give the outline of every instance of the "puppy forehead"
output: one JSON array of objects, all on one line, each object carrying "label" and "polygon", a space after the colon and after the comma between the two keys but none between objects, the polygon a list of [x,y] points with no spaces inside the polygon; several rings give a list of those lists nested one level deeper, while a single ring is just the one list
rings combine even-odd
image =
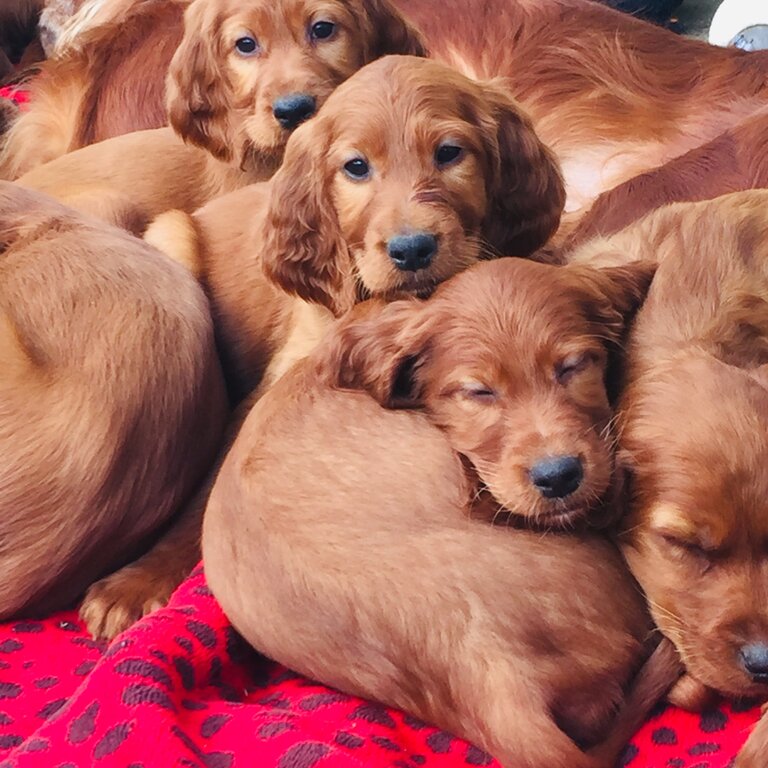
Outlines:
[{"label": "puppy forehead", "polygon": [[324,111],[338,116],[336,130],[341,137],[351,137],[373,129],[382,132],[397,130],[413,133],[437,127],[435,123],[444,123],[457,128],[476,122],[475,107],[483,101],[478,86],[457,73],[451,73],[444,67],[424,59],[407,56],[387,56],[365,66],[340,85],[327,100]]},{"label": "puppy forehead", "polygon": [[434,300],[451,323],[453,339],[447,339],[446,344],[464,342],[469,348],[474,342],[478,358],[500,357],[509,362],[520,361],[550,362],[556,357],[600,344],[583,310],[578,292],[561,280],[561,268],[517,258],[503,258],[474,265],[438,289]]},{"label": "puppy forehead", "polygon": [[303,35],[306,22],[311,19],[333,21],[339,23],[349,23],[354,19],[355,3],[343,0],[281,0],[277,3],[272,0],[251,0],[245,5],[239,0],[227,0],[227,4],[220,17],[223,34],[247,31],[262,37],[278,38],[282,36],[290,36],[298,31]]}]

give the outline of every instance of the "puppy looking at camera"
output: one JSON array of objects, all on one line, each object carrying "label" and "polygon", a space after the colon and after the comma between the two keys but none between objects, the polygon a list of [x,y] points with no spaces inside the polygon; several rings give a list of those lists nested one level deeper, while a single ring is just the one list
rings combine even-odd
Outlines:
[{"label": "puppy looking at camera", "polygon": [[[250,186],[213,201],[193,215],[169,211],[150,226],[145,238],[195,271],[210,298],[220,353],[232,398],[236,403],[258,387],[261,392],[295,361],[309,353],[333,320],[367,295],[387,299],[430,293],[437,284],[475,262],[500,253],[530,254],[557,228],[564,197],[559,168],[516,103],[494,84],[479,84],[436,62],[416,57],[391,56],[367,65],[336,89],[313,119],[298,128],[287,144],[284,163],[270,183]],[[113,634],[169,593],[198,561],[201,520],[209,484],[152,553],[92,591],[83,609],[91,630],[98,634]],[[232,440],[247,410],[243,410],[230,427]]]},{"label": "puppy looking at camera", "polygon": [[[320,7],[308,0],[277,0],[277,5],[259,0],[194,0],[185,11],[183,37],[170,65],[167,83],[168,115],[171,127],[125,134],[66,154],[19,177],[16,184],[45,192],[77,209],[141,235],[150,220],[167,209],[194,210],[212,198],[251,183],[270,178],[280,163],[288,136],[298,125],[312,117],[335,87],[369,61],[390,53],[425,55],[419,36],[385,0],[332,0]],[[11,134],[5,158],[6,165],[15,163],[12,154],[15,140]]]}]

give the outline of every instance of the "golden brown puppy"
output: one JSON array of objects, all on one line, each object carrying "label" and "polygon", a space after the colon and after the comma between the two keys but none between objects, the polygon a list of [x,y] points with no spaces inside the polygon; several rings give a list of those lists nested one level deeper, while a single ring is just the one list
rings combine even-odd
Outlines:
[{"label": "golden brown puppy", "polygon": [[[595,535],[539,533],[488,524],[487,498],[478,495],[447,422],[475,421],[481,432],[488,412],[506,413],[505,437],[524,441],[530,415],[557,430],[558,417],[567,419],[581,386],[604,372],[599,364],[574,373],[572,382],[557,381],[557,362],[577,350],[603,349],[604,335],[613,336],[629,307],[639,302],[652,270],[642,264],[601,272],[581,267],[557,268],[520,259],[501,259],[474,266],[442,285],[430,300],[359,307],[339,322],[309,358],[299,362],[262,399],[251,412],[218,477],[205,516],[203,547],[207,580],[236,629],[259,651],[323,683],[402,709],[472,741],[513,768],[572,768],[608,766],[611,755],[589,756],[578,749],[604,740],[631,676],[643,660],[651,628],[638,591],[612,545]],[[364,392],[336,389],[366,384],[369,373],[391,368],[392,356],[409,355],[409,338],[426,342],[414,366],[414,380],[447,384],[439,430],[429,423],[435,414],[384,410]],[[513,370],[517,392],[500,391],[497,402],[479,400],[466,377],[488,379]],[[391,375],[376,384],[396,396],[405,377]],[[457,367],[438,373],[438,362],[451,360],[449,344],[454,343]],[[674,659],[666,664],[667,684],[674,677]],[[553,435],[552,450],[560,450],[560,437]],[[553,387],[568,394],[553,398]]]},{"label": "golden brown puppy", "polygon": [[[20,185],[46,192],[74,207],[140,234],[154,216],[173,207],[191,212],[211,198],[251,182],[268,179],[280,163],[287,138],[296,126],[313,116],[333,88],[367,62],[390,52],[424,54],[419,38],[384,0],[338,0],[320,5],[310,0],[280,0],[276,5],[259,0],[195,0],[185,12],[185,35],[172,60],[168,80],[168,106],[171,128],[132,133],[86,147],[33,170],[17,179]],[[12,136],[5,150],[13,154]]]},{"label": "golden brown puppy", "polygon": [[[505,76],[512,96],[520,101],[532,116],[537,131],[558,156],[564,171],[571,221],[579,217],[600,193],[705,143],[768,104],[765,71],[768,53],[714,47],[702,41],[685,38],[588,0],[444,0],[436,11],[435,0],[395,0],[395,6],[422,31],[431,55],[477,79]],[[156,31],[132,48],[106,44],[106,40],[119,41],[123,32],[116,23],[106,35],[103,47],[83,46],[94,53],[94,64],[89,71],[83,63],[77,73],[84,73],[66,104],[78,105],[84,90],[92,104],[108,103],[118,92],[110,80],[96,80],[105,71],[119,70],[124,60],[146,61],[134,80],[160,86],[171,55],[160,56]],[[89,125],[79,111],[33,105],[29,116],[21,119],[15,152],[30,157],[66,126],[66,133],[75,136]],[[101,0],[102,10],[95,19],[124,17],[126,3],[138,15],[155,13],[149,0]],[[133,103],[125,112],[134,115],[157,113],[160,98],[148,99],[129,88],[122,92]],[[35,120],[50,126],[31,140],[21,137],[21,124]],[[171,38],[179,34],[180,12],[155,28]],[[98,27],[82,33],[97,36]]]},{"label": "golden brown puppy", "polygon": [[[387,299],[430,292],[435,285],[482,258],[505,252],[528,254],[545,241],[557,225],[564,195],[557,166],[516,104],[492,85],[480,85],[439,64],[415,57],[385,57],[361,69],[331,95],[316,118],[299,128],[288,142],[284,163],[270,184],[254,185],[213,201],[191,217],[173,212],[156,220],[146,237],[190,264],[198,274],[211,300],[219,347],[233,399],[238,401],[259,385],[262,390],[314,346],[334,317],[369,295]],[[159,593],[198,561],[200,521],[209,486],[151,553],[90,591],[82,612],[94,634],[113,635],[167,595]]]},{"label": "golden brown puppy", "polygon": [[40,194],[5,183],[0,184],[0,430],[0,574],[0,619],[64,608],[95,580],[137,554],[151,536],[192,492],[212,458],[226,417],[226,400],[205,296],[186,272],[154,250],[122,232],[80,216]]},{"label": "golden brown puppy", "polygon": [[[628,382],[620,403],[620,443],[630,479],[631,504],[620,541],[631,568],[647,595],[657,626],[676,644],[689,674],[678,699],[683,705],[697,683],[730,697],[768,697],[768,571],[765,549],[768,538],[768,233],[768,190],[730,194],[712,201],[668,206],[614,237],[601,241],[607,257],[658,258],[660,265],[645,304],[637,318],[630,338]],[[736,762],[738,768],[763,768],[768,747],[768,723],[761,722]],[[593,261],[598,259],[600,243],[591,246]]]}]

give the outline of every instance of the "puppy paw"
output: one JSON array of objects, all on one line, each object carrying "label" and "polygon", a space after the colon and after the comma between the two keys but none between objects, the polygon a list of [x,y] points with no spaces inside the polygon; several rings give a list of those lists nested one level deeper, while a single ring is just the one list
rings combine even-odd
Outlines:
[{"label": "puppy paw", "polygon": [[717,693],[688,674],[683,674],[670,690],[667,697],[670,703],[683,709],[694,712],[700,712],[716,704],[718,697]]},{"label": "puppy paw", "polygon": [[93,637],[110,640],[146,615],[166,605],[171,594],[179,583],[178,579],[150,573],[139,565],[129,565],[92,585],[87,592],[80,609],[80,615]]},{"label": "puppy paw", "polygon": [[766,762],[766,754],[768,751],[768,719],[764,716],[760,719],[733,763],[733,768],[765,768]]}]

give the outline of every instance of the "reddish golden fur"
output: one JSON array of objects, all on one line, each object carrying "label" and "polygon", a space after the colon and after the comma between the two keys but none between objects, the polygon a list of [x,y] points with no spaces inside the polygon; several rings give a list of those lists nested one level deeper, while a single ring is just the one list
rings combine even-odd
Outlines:
[{"label": "reddish golden fur", "polygon": [[676,202],[693,202],[711,199],[732,192],[768,187],[768,111],[761,111],[704,145],[696,148],[658,168],[636,177],[601,195],[571,235],[565,249],[572,248],[598,235],[611,235],[665,204]]},{"label": "reddish golden fur", "polygon": [[[679,36],[588,0],[446,0],[435,14],[434,0],[397,0],[397,6],[421,29],[432,55],[480,78],[507,76],[511,93],[530,111],[539,134],[555,151],[562,163],[568,194],[568,210],[578,217],[598,194],[715,137],[768,102],[764,73],[768,54],[718,48]],[[159,79],[162,70],[154,59],[142,77]],[[137,102],[135,110],[152,109],[147,102]]]},{"label": "reddish golden fur", "polygon": [[[617,511],[604,509],[613,473],[613,439],[609,426],[612,414],[606,390],[609,356],[615,357],[626,319],[632,315],[645,294],[654,270],[641,264],[598,271],[578,266],[558,269],[548,265],[506,264],[498,267],[497,282],[490,280],[491,269],[477,270],[441,288],[434,300],[427,302],[394,302],[362,321],[344,326],[336,332],[336,347],[330,345],[336,386],[367,390],[380,404],[393,408],[423,408],[433,422],[445,430],[452,447],[469,461],[477,474],[479,492],[486,489],[498,503],[486,510],[497,519],[520,519],[545,528],[567,527],[584,520],[601,526]],[[576,490],[563,498],[546,498],[535,487],[530,476],[531,467],[541,459],[566,455],[580,458],[585,476]],[[515,301],[515,293],[524,290],[525,302]]]},{"label": "reddish golden fur", "polygon": [[[288,372],[252,410],[219,475],[205,515],[203,546],[208,582],[238,631],[258,650],[324,683],[407,711],[471,741],[514,768],[573,768],[607,766],[613,754],[584,755],[572,740],[589,747],[607,735],[613,712],[623,698],[622,690],[641,661],[650,626],[643,612],[641,598],[609,542],[590,535],[539,534],[487,524],[484,498],[475,501],[474,487],[448,432],[435,429],[421,413],[386,411],[364,393],[333,390],[333,383],[347,380],[350,366],[360,376],[389,362],[376,359],[373,340],[366,355],[357,355],[358,338],[402,307],[362,306],[340,322],[315,352]],[[555,268],[513,258],[476,265],[447,283],[417,311],[434,320],[435,339],[453,334],[444,321],[459,295],[482,313],[459,321],[478,341],[503,332],[492,327],[510,311],[525,317],[543,311],[564,336],[576,339],[595,330],[585,319],[573,320],[586,303],[601,312],[608,295],[595,302],[594,284],[611,285],[607,274],[591,279],[586,269],[564,267],[555,281]],[[512,322],[506,333],[530,340],[537,334]],[[645,281],[648,271],[638,266],[627,271]],[[674,674],[674,658],[666,666],[667,684]],[[573,279],[570,301],[561,291]],[[573,313],[559,313],[565,302]]]},{"label": "reddish golden fur", "polygon": [[[630,340],[628,383],[620,404],[620,444],[630,478],[631,504],[621,539],[627,561],[646,592],[657,625],[677,645],[692,680],[728,696],[754,696],[768,700],[768,685],[750,676],[739,656],[746,644],[768,643],[768,572],[765,561],[765,543],[768,538],[768,420],[768,191],[751,191],[728,195],[713,201],[667,206],[601,244],[585,245],[579,254],[593,261],[635,258],[659,258],[660,265],[645,304],[637,318]],[[761,723],[737,760],[738,768],[763,768],[768,747],[768,723]]]},{"label": "reddish golden fur", "polygon": [[[47,192],[76,208],[139,233],[159,213],[174,208],[191,212],[213,197],[255,181],[269,178],[279,163],[290,131],[280,125],[272,112],[273,100],[295,93],[310,94],[319,107],[335,87],[365,63],[389,52],[423,54],[419,39],[384,0],[335,0],[322,6],[321,17],[331,16],[338,21],[338,31],[331,39],[311,42],[305,30],[318,13],[316,0],[283,0],[277,5],[262,0],[246,4],[241,0],[196,0],[185,12],[185,35],[172,60],[168,77],[168,113],[177,137],[170,128],[133,133],[86,147],[28,172],[17,180],[20,185]],[[243,57],[235,50],[235,40],[247,34],[254,35],[271,55]]]},{"label": "reddish golden fur", "polygon": [[[562,182],[555,162],[517,105],[492,84],[479,85],[442,65],[413,57],[386,57],[366,66],[336,89],[316,117],[298,129],[289,141],[283,165],[269,184],[253,185],[213,201],[189,218],[172,213],[155,221],[147,237],[199,273],[211,297],[217,328],[234,391],[241,397],[257,385],[274,351],[284,345],[295,323],[295,297],[340,315],[361,298],[423,293],[478,259],[500,253],[530,254],[556,229],[563,201]],[[392,236],[414,230],[436,233],[440,247],[428,268],[414,272],[398,271],[387,254],[386,243]],[[366,157],[375,175],[367,182],[350,180],[341,170],[351,151]],[[434,152],[446,138],[465,149],[461,161],[441,170],[434,164]]]},{"label": "reddish golden fur", "polygon": [[225,416],[225,396],[204,295],[186,273],[157,252],[121,232],[80,217],[43,196],[3,183],[0,187],[0,385],[0,571],[4,576],[0,599],[0,618],[60,609],[78,597],[89,584],[132,558],[193,490],[218,443]]},{"label": "reddish golden fur", "polygon": [[[336,89],[315,118],[299,128],[288,142],[284,165],[269,184],[253,185],[215,200],[190,217],[176,211],[162,216],[151,226],[146,238],[188,264],[199,276],[211,300],[220,350],[232,396],[237,401],[259,385],[262,390],[315,345],[334,316],[369,294],[388,299],[426,290],[487,254],[506,249],[526,254],[541,244],[556,227],[563,196],[558,169],[516,105],[492,86],[478,85],[436,63],[412,57],[387,57],[368,65]],[[210,486],[205,486],[179,522],[139,566],[116,576],[88,606],[89,625],[94,632],[108,634],[141,615],[142,595],[156,596],[157,574],[181,574],[197,562],[200,519]],[[403,273],[393,267],[384,247],[387,239],[415,225],[441,234],[440,247],[431,267],[418,273]],[[340,173],[350,147],[368,157],[376,177],[368,183],[352,182]],[[446,136],[467,146],[464,160],[439,172],[433,162],[435,149]],[[230,427],[232,440],[247,410],[243,410]],[[503,187],[504,177],[517,180],[513,189]]]}]

